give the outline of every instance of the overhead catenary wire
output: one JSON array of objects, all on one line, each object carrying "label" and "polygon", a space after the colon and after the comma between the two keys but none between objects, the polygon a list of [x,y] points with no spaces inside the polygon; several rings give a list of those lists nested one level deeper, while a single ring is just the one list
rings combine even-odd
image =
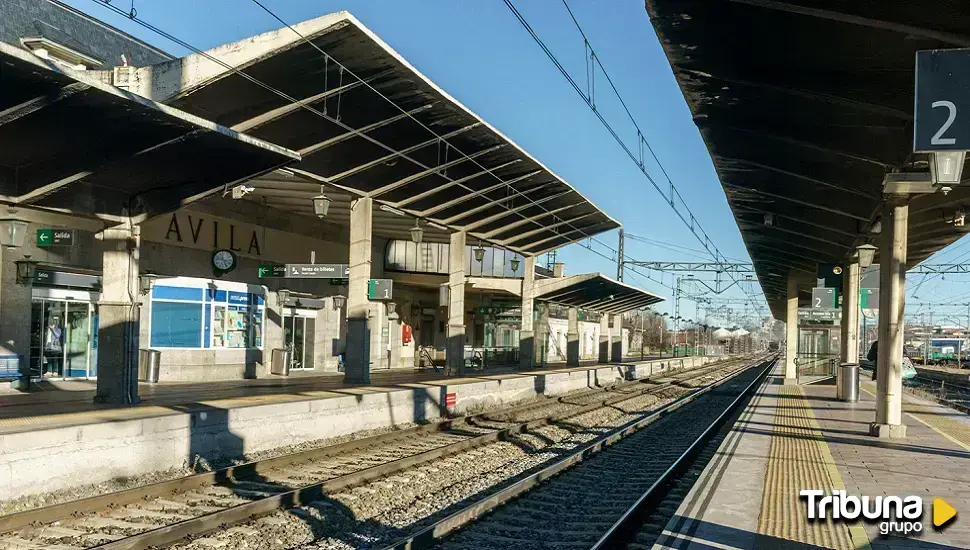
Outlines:
[{"label": "overhead catenary wire", "polygon": [[[154,25],[103,0],[91,0],[96,3],[126,18],[160,36],[221,66],[247,80],[329,122],[336,124],[349,131],[354,129],[339,121],[339,117],[334,118],[245,72],[215,57],[201,49]],[[356,79],[405,115],[415,121],[446,145],[501,182],[505,183],[502,178],[469,156],[415,118],[412,114],[348,69],[332,56],[304,36],[260,2],[256,0],[251,0],[275,19],[323,54],[328,61],[332,60],[340,68]],[[589,243],[585,244],[579,239],[575,243],[605,259],[615,262],[617,250],[569,222],[562,220],[574,232],[582,234]],[[423,164],[365,134],[362,137],[394,154],[426,168]],[[651,275],[628,269],[664,287],[673,289],[673,287],[655,279]],[[534,204],[536,203],[509,184],[509,191]],[[613,255],[608,255],[591,247],[593,242],[610,251]],[[462,184],[458,185],[476,196],[483,194]],[[541,205],[535,205],[543,211],[548,212],[547,208]],[[553,214],[553,219],[561,219]],[[517,215],[525,217],[520,211]],[[630,257],[624,254],[624,258]]]},{"label": "overhead catenary wire", "polygon": [[[299,107],[331,123],[336,124],[349,131],[355,130],[344,124],[337,118],[332,117],[276,88],[215,57],[185,41],[155,26],[112,5],[106,0],[92,0],[93,2],[129,19],[139,25],[211,61]],[[475,159],[466,154],[418,120],[410,113],[378,90],[365,80],[360,78],[337,60],[310,41],[258,1],[252,1],[315,48],[341,68],[383,99],[417,123],[443,143],[502,183],[507,183],[492,170],[484,167]],[[611,257],[593,249],[590,243],[595,242],[615,253],[612,247],[565,220],[552,213],[553,220],[559,220],[572,229],[566,234],[574,232],[579,233],[589,240],[590,244],[583,244],[580,238],[576,243],[606,259],[613,260]],[[398,151],[361,132],[360,136],[393,154],[424,168],[428,167],[405,154]],[[507,184],[509,191],[519,196],[548,214],[547,208],[531,199],[512,186]],[[485,195],[479,191],[458,182],[457,185],[476,196]],[[513,213],[525,219],[526,215],[520,211]],[[449,182],[453,179],[443,175]]]},{"label": "overhead catenary wire", "polygon": [[[603,74],[637,131],[638,148],[646,147],[664,175],[669,185],[669,194],[665,194],[657,182],[648,172],[642,156],[642,148],[639,158],[605,118],[596,106],[592,88],[588,94],[583,91],[572,76],[516,7],[511,0],[503,0],[515,17],[587,105],[604,127],[639,168],[641,172],[657,192],[661,194],[681,220],[713,258],[715,262],[723,262],[726,258],[718,249],[689,208],[656,155],[605,68],[587,36],[567,3],[563,0],[565,6],[588,48],[591,60],[602,70]],[[679,198],[689,216],[689,220],[677,209],[675,198]],[[759,303],[757,307],[760,311],[764,307]],[[728,275],[734,280],[733,274]]]}]

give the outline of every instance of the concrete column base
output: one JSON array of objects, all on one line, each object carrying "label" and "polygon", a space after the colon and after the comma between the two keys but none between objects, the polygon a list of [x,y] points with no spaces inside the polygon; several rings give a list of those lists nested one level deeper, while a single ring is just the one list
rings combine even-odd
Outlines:
[{"label": "concrete column base", "polygon": [[622,341],[617,341],[612,343],[611,362],[616,363],[622,363],[623,359],[622,354]]},{"label": "concrete column base", "polygon": [[139,307],[130,303],[101,301],[99,305],[98,331],[99,339],[98,374],[94,403],[113,404],[137,404],[141,401],[138,395],[138,330]]},{"label": "concrete column base", "polygon": [[580,350],[579,333],[569,332],[567,334],[567,341],[566,358],[567,366],[575,367],[580,365]]},{"label": "concrete column base", "polygon": [[345,356],[345,375],[344,382],[352,384],[370,384],[370,363],[371,331],[369,320],[365,318],[348,318],[347,340]]},{"label": "concrete column base", "polygon": [[796,378],[785,378],[783,382],[784,385],[798,385],[798,379]]},{"label": "concrete column base", "polygon": [[878,438],[887,439],[904,439],[906,436],[906,425],[902,424],[888,424],[872,423],[870,426],[870,435]]},{"label": "concrete column base", "polygon": [[464,325],[449,325],[448,330],[446,354],[446,369],[445,374],[449,376],[464,374],[464,357],[465,335],[465,329]]},{"label": "concrete column base", "polygon": [[526,370],[534,368],[535,363],[535,336],[534,331],[530,331],[520,330],[519,356],[520,360],[519,363],[520,369]]}]

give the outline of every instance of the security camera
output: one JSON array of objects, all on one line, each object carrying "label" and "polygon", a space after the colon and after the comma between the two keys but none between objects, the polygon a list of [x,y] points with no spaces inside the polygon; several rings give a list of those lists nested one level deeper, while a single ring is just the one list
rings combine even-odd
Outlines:
[{"label": "security camera", "polygon": [[252,186],[243,184],[232,188],[232,198],[237,200],[242,198],[246,195],[254,191],[256,189]]}]

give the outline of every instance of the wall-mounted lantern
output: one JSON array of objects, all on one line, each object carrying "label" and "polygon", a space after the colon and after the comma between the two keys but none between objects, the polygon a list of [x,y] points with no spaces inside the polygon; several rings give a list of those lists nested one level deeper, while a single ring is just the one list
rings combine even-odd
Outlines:
[{"label": "wall-mounted lantern", "polygon": [[0,246],[11,248],[18,248],[23,246],[28,227],[28,222],[16,216],[16,210],[10,208],[6,217],[0,219]]}]

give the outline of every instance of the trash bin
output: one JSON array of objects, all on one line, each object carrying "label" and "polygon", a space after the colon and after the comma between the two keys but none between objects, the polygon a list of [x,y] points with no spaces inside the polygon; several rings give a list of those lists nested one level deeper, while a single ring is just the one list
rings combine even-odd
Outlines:
[{"label": "trash bin", "polygon": [[839,371],[837,379],[837,396],[838,400],[846,402],[854,402],[858,401],[859,395],[859,364],[855,363],[841,363],[839,367]]},{"label": "trash bin", "polygon": [[160,360],[161,351],[153,349],[141,349],[139,352],[139,381],[150,383],[155,383],[159,382]]},{"label": "trash bin", "polygon": [[275,348],[272,350],[271,365],[271,373],[275,375],[288,376],[290,368],[290,351],[282,348]]}]

